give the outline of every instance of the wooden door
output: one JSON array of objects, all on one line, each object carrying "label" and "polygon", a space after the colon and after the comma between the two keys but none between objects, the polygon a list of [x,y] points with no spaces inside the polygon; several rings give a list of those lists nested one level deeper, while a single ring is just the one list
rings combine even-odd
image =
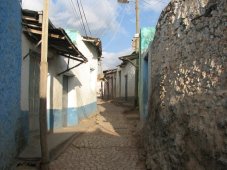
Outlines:
[{"label": "wooden door", "polygon": [[125,99],[127,102],[128,98],[128,75],[125,75]]}]

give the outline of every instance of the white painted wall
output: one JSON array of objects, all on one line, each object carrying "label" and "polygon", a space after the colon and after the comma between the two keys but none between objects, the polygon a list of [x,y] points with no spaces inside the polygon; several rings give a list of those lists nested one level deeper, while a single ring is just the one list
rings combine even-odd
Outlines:
[{"label": "white painted wall", "polygon": [[[135,66],[134,66],[130,63],[128,62],[126,66],[122,67],[123,68],[118,67],[117,71],[116,86],[117,86],[116,91],[116,95],[117,93],[116,97],[125,97],[125,75],[128,75],[128,97],[134,97],[135,95]],[[121,78],[121,86],[120,88],[119,80]],[[120,78],[119,75],[119,71],[121,71],[121,76]],[[136,60],[131,61],[135,64],[136,62]]]},{"label": "white painted wall", "polygon": [[48,75],[47,94],[47,109],[62,109],[62,100],[63,86],[62,88],[63,80],[63,75],[58,76],[57,74],[61,72],[66,68],[67,68],[67,63],[64,58],[64,57],[56,55],[55,56],[48,59]]},{"label": "white painted wall", "polygon": [[28,54],[30,48],[32,48],[32,46],[30,42],[27,39],[23,33],[22,36],[22,58],[21,75],[21,107],[22,111],[27,111],[29,110],[29,106],[28,102],[29,98],[29,69],[30,57],[28,56],[24,59],[23,60],[24,56]]},{"label": "white painted wall", "polygon": [[[77,106],[78,107],[92,103],[96,102],[97,101],[96,90],[97,85],[98,65],[98,56],[95,47],[93,46],[89,43],[82,41],[83,37],[78,34],[77,33],[76,40],[76,45],[77,47],[84,56],[88,59],[88,63],[83,64],[76,68],[72,70],[72,72],[75,76],[79,85],[75,86],[77,103],[76,107]],[[70,61],[70,67],[73,66],[78,63],[75,61]]]},{"label": "white painted wall", "polygon": [[[96,49],[91,45],[82,41],[82,37],[79,35],[77,35],[76,44],[77,47],[80,51],[88,60],[88,62],[81,65],[59,76],[57,74],[67,69],[68,62],[69,64],[69,68],[73,67],[79,63],[78,61],[62,57],[57,56],[49,60],[49,79],[52,79],[53,87],[53,104],[51,107],[51,101],[49,100],[48,108],[57,109],[62,109],[62,94],[63,75],[64,75],[69,76],[68,86],[69,90],[68,97],[68,108],[75,108],[85,106],[89,104],[97,102],[96,92],[98,65]],[[51,92],[47,92],[50,94],[51,95]],[[51,84],[48,86],[51,87]],[[51,91],[51,88],[48,89]]]},{"label": "white painted wall", "polygon": [[[88,62],[79,66],[64,74],[65,75],[69,76],[68,89],[69,87],[68,100],[68,108],[74,108],[83,107],[90,104],[96,104],[97,100],[96,94],[97,86],[98,64],[98,55],[95,47],[88,43],[85,43],[80,35],[77,35],[76,44],[77,47],[80,51],[88,60]],[[78,64],[79,62],[71,59],[69,60],[50,51],[49,50],[48,63],[47,102],[47,109],[55,109],[59,110],[62,109],[63,79],[63,75],[58,76],[58,72],[59,73],[67,69],[68,63],[69,61],[69,68],[74,66]],[[29,76],[30,58],[29,56],[24,60],[22,62],[22,66],[21,73],[22,71],[21,80],[21,109],[24,111],[29,111]],[[31,49],[38,51],[41,49],[35,49],[35,44],[28,40],[26,36],[22,33],[22,57],[26,55],[29,51]]]}]

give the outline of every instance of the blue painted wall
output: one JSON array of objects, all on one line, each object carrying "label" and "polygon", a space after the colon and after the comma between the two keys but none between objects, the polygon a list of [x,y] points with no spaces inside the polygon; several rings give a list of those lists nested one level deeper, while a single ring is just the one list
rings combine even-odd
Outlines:
[{"label": "blue painted wall", "polygon": [[148,52],[147,55],[141,56],[139,60],[139,66],[140,64],[139,73],[139,104],[140,118],[142,121],[146,120],[148,113],[147,104],[148,106],[148,96],[149,98],[148,89],[148,80],[149,76],[148,76],[149,71],[148,60]]},{"label": "blue painted wall", "polygon": [[4,0],[6,1],[1,1],[0,6],[0,58],[0,169],[2,170],[6,169],[10,169],[16,155],[20,151],[24,144],[26,140],[26,131],[25,131],[27,123],[26,124],[27,119],[26,118],[27,114],[20,111],[20,90],[21,68],[21,8],[18,0]]},{"label": "blue painted wall", "polygon": [[[77,125],[82,119],[87,118],[97,111],[97,103],[95,102],[91,103],[90,104],[75,108],[68,108],[68,109],[64,111],[60,109],[49,109],[48,112],[48,130],[51,130],[60,128],[64,127],[64,118],[66,118],[66,126],[68,127]],[[66,113],[66,115],[63,114]]]},{"label": "blue painted wall", "polygon": [[155,32],[155,28],[151,27],[144,27],[146,28],[142,28],[140,34],[140,46],[139,65],[139,93],[138,91],[139,97],[139,104],[140,118],[142,121],[146,120],[148,113],[148,103],[150,91],[148,88],[149,86],[150,88],[149,82],[150,84],[149,77],[150,72],[149,74],[150,67],[149,60],[150,60],[148,52],[149,50],[149,46],[150,44],[153,40]]}]

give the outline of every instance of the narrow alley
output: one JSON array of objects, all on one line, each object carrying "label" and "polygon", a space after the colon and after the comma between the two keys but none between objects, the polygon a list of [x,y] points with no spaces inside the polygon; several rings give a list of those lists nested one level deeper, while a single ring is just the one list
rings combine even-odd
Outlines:
[{"label": "narrow alley", "polygon": [[76,0],[1,0],[0,7],[0,46],[1,52],[0,71],[0,170],[227,170],[227,0]]},{"label": "narrow alley", "polygon": [[[81,135],[75,138],[68,148],[55,160],[51,162],[50,169],[55,170],[61,170],[65,169],[70,170],[83,170],[87,169],[94,170],[106,170],[104,169],[113,170],[119,170],[123,169],[132,170],[145,170],[145,165],[142,159],[142,149],[140,144],[137,130],[136,126],[139,120],[139,115],[134,111],[127,111],[128,108],[116,105],[110,102],[99,101],[99,113],[90,119],[96,122],[95,125],[90,128]],[[92,123],[89,120],[88,123]]]}]

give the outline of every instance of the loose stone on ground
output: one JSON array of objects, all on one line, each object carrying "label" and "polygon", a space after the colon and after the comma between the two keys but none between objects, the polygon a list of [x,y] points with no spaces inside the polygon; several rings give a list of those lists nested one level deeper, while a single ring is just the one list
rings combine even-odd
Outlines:
[{"label": "loose stone on ground", "polygon": [[[66,150],[66,151],[50,164],[50,169],[55,170],[61,170],[63,169],[68,170],[72,169],[83,170],[88,169],[93,170],[97,169],[98,170],[142,170],[146,169],[145,164],[141,157],[142,149],[139,144],[139,140],[138,133],[136,133],[136,128],[135,126],[138,120],[134,119],[127,119],[127,115],[130,115],[130,112],[124,114],[124,107],[118,107],[113,104],[109,102],[101,102],[99,106],[100,113],[95,117],[96,125],[89,129],[80,136],[75,139],[72,143]],[[131,113],[136,115],[137,113]]]}]

